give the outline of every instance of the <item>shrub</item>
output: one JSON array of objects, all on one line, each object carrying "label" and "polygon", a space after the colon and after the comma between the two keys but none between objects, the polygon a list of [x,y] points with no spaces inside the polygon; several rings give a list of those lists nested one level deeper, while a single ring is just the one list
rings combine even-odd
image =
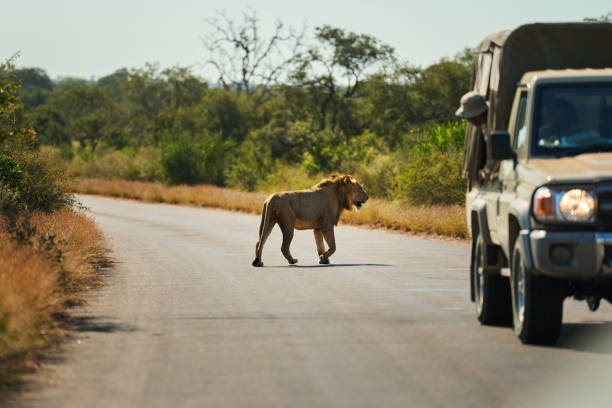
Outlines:
[{"label": "shrub", "polygon": [[161,163],[161,149],[148,146],[137,149],[127,148],[120,150],[108,150],[101,148],[92,154],[88,149],[73,148],[69,150],[48,146],[42,146],[40,150],[43,155],[48,156],[51,160],[63,164],[66,168],[66,173],[73,177],[112,179],[122,179],[134,181],[163,181],[163,175]]},{"label": "shrub", "polygon": [[324,178],[323,173],[318,173],[311,175],[305,172],[299,168],[286,165],[278,165],[275,170],[271,172],[261,179],[257,186],[257,191],[270,192],[296,190],[310,188]]},{"label": "shrub", "polygon": [[270,152],[270,147],[267,145],[261,145],[249,135],[245,141],[236,149],[231,166],[227,175],[227,181],[229,186],[243,190],[254,191],[258,185],[269,173],[272,169],[274,165]]},{"label": "shrub", "polygon": [[0,65],[0,183],[2,192],[3,214],[11,213],[15,211],[50,211],[61,207],[70,202],[71,198],[66,192],[63,183],[63,178],[60,170],[51,166],[43,160],[37,151],[33,149],[36,139],[36,133],[31,129],[25,129],[17,126],[17,116],[21,106],[17,94],[20,85],[12,71],[12,60]]},{"label": "shrub", "polygon": [[397,197],[412,205],[420,205],[461,204],[465,197],[466,182],[461,176],[462,162],[462,152],[456,150],[445,152],[434,149],[430,154],[418,155],[406,163],[396,178],[397,182],[396,193]]},{"label": "shrub", "polygon": [[220,185],[224,185],[225,155],[230,146],[222,140],[220,133],[205,133],[195,138],[183,134],[163,144],[161,162],[164,177],[169,184],[191,184],[206,183]]},{"label": "shrub", "polygon": [[421,143],[413,147],[410,153],[409,159],[402,167],[396,178],[396,196],[412,205],[463,204],[466,182],[461,176],[463,152],[463,141],[465,133],[465,122],[459,122],[439,125],[429,129],[427,138]]},{"label": "shrub", "polygon": [[399,170],[397,159],[395,156],[380,153],[370,160],[366,161],[353,161],[343,164],[343,171],[355,176],[359,182],[363,185],[367,193],[372,197],[389,199],[393,199],[397,174]]}]

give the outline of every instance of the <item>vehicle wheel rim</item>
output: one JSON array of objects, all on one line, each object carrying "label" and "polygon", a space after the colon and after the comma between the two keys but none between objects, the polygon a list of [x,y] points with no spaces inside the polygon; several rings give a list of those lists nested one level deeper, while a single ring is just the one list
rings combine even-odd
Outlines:
[{"label": "vehicle wheel rim", "polygon": [[522,261],[519,256],[516,256],[515,263],[515,268],[516,272],[514,275],[514,285],[515,310],[518,321],[522,324],[524,319],[525,303],[525,269],[523,265]]},{"label": "vehicle wheel rim", "polygon": [[474,279],[476,287],[475,289],[476,297],[476,303],[478,315],[482,312],[484,298],[483,294],[484,280],[483,269],[484,259],[483,255],[482,246],[478,243],[477,247],[475,267],[475,279]]}]

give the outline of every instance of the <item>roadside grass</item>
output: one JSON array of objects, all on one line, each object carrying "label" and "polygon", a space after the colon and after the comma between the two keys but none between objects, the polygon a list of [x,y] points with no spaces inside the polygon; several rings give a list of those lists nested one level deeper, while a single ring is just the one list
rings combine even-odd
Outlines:
[{"label": "roadside grass", "polygon": [[[187,186],[169,186],[159,183],[93,179],[75,179],[71,185],[72,191],[77,193],[110,196],[120,198],[140,200],[146,202],[178,204],[222,209],[257,214],[261,212],[263,203],[269,194],[227,189],[209,185]],[[379,199],[371,199],[358,211],[344,212],[341,217],[341,223],[345,224],[365,226],[421,234],[428,234],[463,239],[468,237],[464,208],[458,205],[419,207],[401,205],[397,203]]]},{"label": "roadside grass", "polygon": [[67,208],[48,214],[37,213],[33,215],[30,221],[36,232],[27,242],[19,243],[11,237],[5,228],[0,230],[0,395],[11,390],[21,373],[36,368],[38,359],[45,346],[63,336],[67,328],[65,316],[69,306],[81,303],[80,292],[98,286],[100,282],[99,270],[110,263],[106,257],[107,251],[102,233],[93,221],[80,212]]}]

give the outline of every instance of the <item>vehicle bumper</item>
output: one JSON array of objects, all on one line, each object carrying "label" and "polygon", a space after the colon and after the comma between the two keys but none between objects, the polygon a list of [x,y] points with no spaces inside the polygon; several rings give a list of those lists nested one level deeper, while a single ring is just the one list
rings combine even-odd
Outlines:
[{"label": "vehicle bumper", "polygon": [[565,232],[538,230],[534,230],[529,233],[529,239],[533,263],[534,272],[557,278],[562,278],[580,281],[588,281],[612,279],[612,233],[582,232]]}]

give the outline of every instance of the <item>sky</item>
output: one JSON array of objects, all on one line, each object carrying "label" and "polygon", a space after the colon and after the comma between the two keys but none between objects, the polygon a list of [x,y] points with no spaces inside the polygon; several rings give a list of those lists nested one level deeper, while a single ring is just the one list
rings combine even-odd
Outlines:
[{"label": "sky", "polygon": [[2,22],[0,26],[0,60],[5,60],[18,52],[17,67],[41,67],[52,77],[100,78],[122,68],[142,68],[147,63],[158,63],[162,69],[177,66],[191,66],[195,73],[208,79],[215,75],[201,64],[206,56],[200,39],[209,29],[204,19],[214,17],[216,12],[222,10],[232,19],[239,20],[245,11],[254,10],[259,18],[262,33],[271,30],[276,19],[296,28],[306,24],[312,37],[314,27],[325,24],[362,34],[368,34],[393,47],[400,61],[425,67],[444,57],[452,57],[466,47],[473,47],[488,34],[532,22],[580,21],[586,17],[598,17],[612,11],[612,2],[608,0],[571,1],[563,0],[462,0],[385,0],[373,1],[339,0],[276,1],[268,0],[251,1],[235,0],[214,1],[204,0],[150,0],[146,1],[118,0],[93,1],[89,0],[65,0],[43,1],[13,0],[2,6]]}]

